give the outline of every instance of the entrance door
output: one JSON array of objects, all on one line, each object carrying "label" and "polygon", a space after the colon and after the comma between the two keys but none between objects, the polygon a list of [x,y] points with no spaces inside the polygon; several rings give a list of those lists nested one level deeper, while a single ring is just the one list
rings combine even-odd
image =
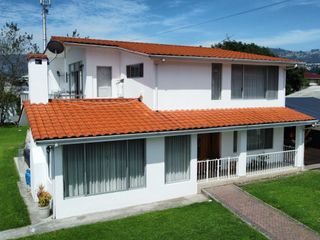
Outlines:
[{"label": "entrance door", "polygon": [[112,97],[111,83],[112,77],[112,71],[111,67],[99,67],[101,66],[97,67],[97,96],[100,97]]},{"label": "entrance door", "polygon": [[220,133],[211,133],[207,134],[199,134],[198,137],[198,151],[197,156],[198,154],[198,160],[203,160],[220,158]]}]

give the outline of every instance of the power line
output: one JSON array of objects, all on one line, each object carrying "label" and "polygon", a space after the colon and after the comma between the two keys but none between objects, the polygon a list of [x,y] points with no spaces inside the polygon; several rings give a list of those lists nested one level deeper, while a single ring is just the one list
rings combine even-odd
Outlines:
[{"label": "power line", "polygon": [[242,15],[253,12],[257,11],[274,6],[275,6],[291,1],[289,0],[285,0],[278,2],[250,9],[242,11],[235,13],[230,14],[225,16],[217,17],[218,18],[209,19],[205,21],[193,24],[190,24],[182,26],[168,30],[161,32],[156,33],[153,35],[162,35],[167,33],[174,32],[180,30],[197,26],[205,24],[210,22],[214,22],[237,16]]}]

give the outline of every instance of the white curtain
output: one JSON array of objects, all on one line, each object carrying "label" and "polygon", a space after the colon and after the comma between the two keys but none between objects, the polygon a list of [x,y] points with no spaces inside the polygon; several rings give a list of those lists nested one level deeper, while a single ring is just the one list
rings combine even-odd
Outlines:
[{"label": "white curtain", "polygon": [[165,177],[166,183],[178,182],[179,181],[190,180],[190,136],[175,136],[173,137],[166,137],[165,140]]},{"label": "white curtain", "polygon": [[97,85],[98,97],[111,97],[112,95],[112,88],[111,84],[112,76],[112,68],[110,67],[97,67]]},{"label": "white curtain", "polygon": [[244,68],[244,98],[247,99],[258,99],[265,98],[266,82],[267,73],[266,71],[266,67],[262,66],[253,66],[245,65]]},{"label": "white curtain", "polygon": [[141,140],[119,141],[111,142],[69,145],[64,146],[63,151],[63,163],[64,190],[64,196],[68,197],[103,193],[128,190],[126,189],[145,187],[145,140]]},{"label": "white curtain", "polygon": [[64,146],[63,151],[63,164],[64,196],[67,197],[79,196],[85,194],[85,180],[84,171],[85,167],[84,163],[84,151],[83,144],[77,144],[73,145]]}]

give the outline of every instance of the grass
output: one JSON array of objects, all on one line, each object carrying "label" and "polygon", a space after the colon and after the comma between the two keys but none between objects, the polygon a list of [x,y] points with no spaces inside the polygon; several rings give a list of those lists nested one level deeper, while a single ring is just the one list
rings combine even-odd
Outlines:
[{"label": "grass", "polygon": [[66,229],[40,235],[33,235],[24,239],[75,239],[79,240],[84,239],[124,239],[128,240],[135,239],[189,239],[233,239],[237,240],[241,239],[245,240],[254,239],[266,239],[266,238],[243,222],[226,209],[216,202],[212,202],[198,203],[183,207],[166,210],[147,213],[138,216],[134,216],[118,220],[93,224]]},{"label": "grass", "polygon": [[320,233],[320,171],[309,171],[297,175],[264,182],[255,183],[243,186],[244,189],[253,195],[267,203],[281,210],[301,222]]},{"label": "grass", "polygon": [[27,209],[21,197],[17,186],[18,176],[14,163],[13,158],[17,153],[18,148],[22,146],[26,135],[26,128],[10,127],[0,127],[0,231],[2,230],[24,226],[30,224],[30,221]]}]

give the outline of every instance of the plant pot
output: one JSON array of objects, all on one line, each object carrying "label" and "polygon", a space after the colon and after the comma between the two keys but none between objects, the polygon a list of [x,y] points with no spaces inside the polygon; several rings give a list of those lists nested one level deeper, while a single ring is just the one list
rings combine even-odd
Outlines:
[{"label": "plant pot", "polygon": [[41,219],[45,219],[49,217],[50,213],[50,207],[49,205],[45,207],[39,207],[39,216]]}]

